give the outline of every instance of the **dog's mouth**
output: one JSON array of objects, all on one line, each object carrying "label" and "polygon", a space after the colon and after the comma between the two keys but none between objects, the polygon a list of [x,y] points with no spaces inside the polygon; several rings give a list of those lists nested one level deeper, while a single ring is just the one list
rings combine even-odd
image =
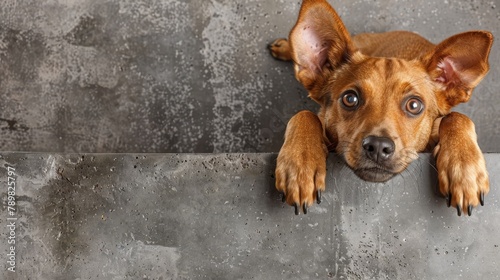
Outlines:
[{"label": "dog's mouth", "polygon": [[362,179],[366,181],[375,182],[383,182],[387,181],[396,175],[397,173],[381,168],[377,167],[373,167],[371,168],[366,168],[354,169],[355,174]]},{"label": "dog's mouth", "polygon": [[367,155],[367,153],[361,153],[358,151],[350,149],[345,150],[340,152],[346,164],[360,179],[371,182],[385,182],[404,171],[411,161],[417,158],[418,154],[409,149],[405,149],[401,152],[392,154],[389,158],[372,158]]}]

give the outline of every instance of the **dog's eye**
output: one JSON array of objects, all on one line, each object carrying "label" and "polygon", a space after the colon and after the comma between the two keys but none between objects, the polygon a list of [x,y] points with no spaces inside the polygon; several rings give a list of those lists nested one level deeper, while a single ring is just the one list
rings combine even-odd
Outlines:
[{"label": "dog's eye", "polygon": [[343,106],[347,109],[355,109],[359,104],[359,98],[357,92],[353,90],[348,90],[342,94],[341,99]]},{"label": "dog's eye", "polygon": [[423,111],[424,107],[424,106],[421,100],[417,98],[413,97],[413,98],[408,99],[405,106],[405,110],[410,114],[414,116],[418,115]]}]

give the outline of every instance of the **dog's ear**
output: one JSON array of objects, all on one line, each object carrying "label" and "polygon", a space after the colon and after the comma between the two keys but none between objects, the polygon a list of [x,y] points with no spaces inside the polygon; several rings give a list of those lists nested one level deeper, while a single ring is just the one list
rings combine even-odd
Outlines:
[{"label": "dog's ear", "polygon": [[303,0],[298,19],[294,27],[290,32],[289,41],[291,45],[292,58],[294,62],[295,74],[298,81],[302,83],[309,92],[311,97],[317,101],[321,98],[320,89],[331,71],[335,69],[342,63],[349,59],[353,51],[353,46],[351,42],[350,36],[340,18],[332,7],[324,0]]},{"label": "dog's ear", "polygon": [[488,58],[493,41],[493,37],[491,33],[484,31],[473,31],[455,35],[445,40],[439,44],[430,52],[425,56],[424,61],[431,78],[437,85],[440,90],[437,97],[439,106],[443,113],[447,113],[452,107],[458,104],[469,100],[473,90],[489,71]]}]

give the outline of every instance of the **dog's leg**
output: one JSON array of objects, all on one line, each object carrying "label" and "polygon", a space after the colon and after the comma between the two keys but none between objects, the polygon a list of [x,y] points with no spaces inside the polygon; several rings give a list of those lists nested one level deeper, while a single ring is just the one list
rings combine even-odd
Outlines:
[{"label": "dog's leg", "polygon": [[319,203],[321,200],[321,193],[325,188],[327,146],[324,140],[322,123],[316,115],[309,111],[301,111],[290,120],[287,126],[284,143],[280,151],[277,159],[276,176],[276,189],[283,194],[283,200],[295,207],[295,212],[298,216],[301,207],[306,215],[307,208],[312,205],[315,200]]},{"label": "dog's leg", "polygon": [[479,204],[484,205],[484,197],[489,191],[489,180],[485,162],[483,155],[477,143],[477,137],[473,122],[466,116],[459,113],[453,112],[436,121],[440,121],[439,128],[439,141],[434,150],[434,155],[436,158],[440,191],[447,199],[448,206],[456,207],[459,217],[463,211],[470,216],[473,208]]},{"label": "dog's leg", "polygon": [[274,58],[285,61],[289,61],[293,59],[291,57],[290,46],[288,40],[284,38],[280,38],[275,40],[275,41],[268,45],[268,47],[271,52],[271,54]]}]

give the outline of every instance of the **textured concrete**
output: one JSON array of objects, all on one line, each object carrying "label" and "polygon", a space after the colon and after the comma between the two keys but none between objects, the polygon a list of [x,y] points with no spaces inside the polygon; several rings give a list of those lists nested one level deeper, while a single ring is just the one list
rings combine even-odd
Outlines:
[{"label": "textured concrete", "polygon": [[[273,60],[268,54],[266,45],[275,38],[286,36],[298,13],[299,1],[234,0],[159,0],[0,0],[0,151],[103,152],[276,152],[281,145],[286,121],[301,109],[316,110],[316,105],[306,97],[306,93],[293,77],[291,65]],[[331,0],[351,32],[409,29],[416,31],[436,43],[455,33],[473,29],[488,29],[500,38],[500,5],[498,1],[362,0]],[[458,109],[469,115],[477,124],[480,146],[486,151],[497,152],[500,140],[499,105],[500,44],[496,43],[491,53],[491,72],[477,89],[471,101]]]},{"label": "textured concrete", "polygon": [[[500,192],[497,187],[500,181],[500,155],[486,154],[493,189],[487,197],[485,206],[475,209],[472,217],[458,217],[455,210],[445,207],[445,200],[436,192],[436,177],[430,156],[424,153],[406,172],[385,184],[360,182],[337,158],[330,156],[328,163],[327,187],[322,203],[311,208],[309,214],[295,216],[291,207],[283,205],[273,185],[274,154],[179,155],[171,154],[99,154],[38,154],[4,153],[0,156],[1,201],[7,201],[8,168],[15,168],[16,190],[16,210],[11,217],[6,206],[1,211],[2,220],[15,217],[16,273],[7,271],[8,263],[2,261],[1,279],[309,279],[473,279],[498,279],[499,270]],[[0,251],[4,261],[8,251],[7,238],[12,230],[2,225],[0,232]]]}]

